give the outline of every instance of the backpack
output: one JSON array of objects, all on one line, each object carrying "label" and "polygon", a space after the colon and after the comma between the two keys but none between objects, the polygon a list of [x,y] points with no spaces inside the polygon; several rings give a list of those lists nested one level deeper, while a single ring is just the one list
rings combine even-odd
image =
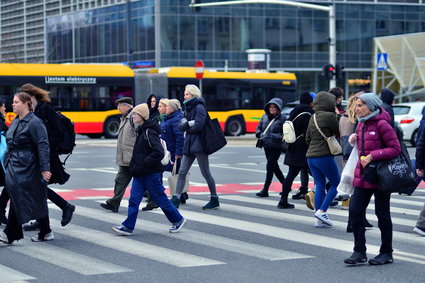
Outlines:
[{"label": "backpack", "polygon": [[[161,164],[164,165],[164,166],[169,164],[171,160],[171,153],[168,151],[166,143],[164,140],[160,138],[160,141],[164,152],[164,156],[161,161]],[[152,147],[148,136],[148,129],[146,129],[145,135],[150,147]]]},{"label": "backpack", "polygon": [[61,123],[63,131],[63,137],[62,141],[58,144],[58,146],[57,150],[59,154],[66,154],[70,155],[76,145],[75,143],[76,137],[74,126],[74,123],[67,117],[61,113],[60,112],[56,112],[58,118]]},{"label": "backpack", "polygon": [[283,141],[289,144],[293,143],[299,138],[304,135],[302,134],[297,137],[293,123],[298,117],[304,114],[309,114],[311,117],[311,113],[307,112],[303,112],[299,114],[291,121],[287,120],[283,125],[282,127],[283,129]]}]

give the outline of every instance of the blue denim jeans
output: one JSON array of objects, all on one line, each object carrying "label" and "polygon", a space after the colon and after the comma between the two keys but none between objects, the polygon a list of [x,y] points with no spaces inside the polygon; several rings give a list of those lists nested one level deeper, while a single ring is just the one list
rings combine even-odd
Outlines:
[{"label": "blue denim jeans", "polygon": [[170,201],[165,193],[165,189],[161,182],[161,173],[153,173],[155,174],[146,175],[139,177],[134,177],[131,190],[130,195],[128,210],[128,214],[127,219],[121,224],[131,230],[134,230],[139,210],[139,206],[143,198],[145,192],[147,189],[152,199],[162,210],[169,221],[174,225],[179,225],[183,221],[183,217],[176,208]]},{"label": "blue denim jeans", "polygon": [[[316,187],[315,195],[314,199],[315,207],[316,211],[320,209],[320,210],[327,211],[331,202],[333,201],[337,193],[336,189],[340,181],[340,177],[339,173],[334,157],[330,155],[325,156],[308,158],[308,164],[310,169],[313,176]],[[331,186],[325,197],[326,181],[327,178],[330,182]]]}]

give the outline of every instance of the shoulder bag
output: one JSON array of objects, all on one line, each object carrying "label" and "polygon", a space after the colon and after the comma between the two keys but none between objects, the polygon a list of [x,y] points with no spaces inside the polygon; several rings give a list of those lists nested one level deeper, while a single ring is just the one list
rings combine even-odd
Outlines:
[{"label": "shoulder bag", "polygon": [[204,152],[209,155],[215,152],[224,147],[228,143],[217,119],[211,119],[208,112],[205,123],[201,133],[201,141]]},{"label": "shoulder bag", "polygon": [[276,119],[277,118],[275,118],[270,121],[270,122],[267,126],[263,133],[261,133],[261,137],[257,140],[256,147],[258,148],[262,148],[263,146],[262,139],[263,137],[267,132]]},{"label": "shoulder bag", "polygon": [[342,153],[342,148],[338,141],[337,140],[334,135],[329,137],[326,137],[319,127],[317,123],[316,116],[316,114],[313,114],[313,118],[315,125],[319,132],[326,141],[330,150],[330,153],[333,155],[338,155]]}]

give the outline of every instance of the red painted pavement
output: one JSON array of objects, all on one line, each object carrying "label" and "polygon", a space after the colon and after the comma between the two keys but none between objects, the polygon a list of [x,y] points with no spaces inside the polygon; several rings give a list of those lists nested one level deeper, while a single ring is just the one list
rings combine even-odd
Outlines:
[{"label": "red painted pavement", "polygon": [[[105,197],[113,197],[113,187],[109,190],[85,189],[72,189],[66,192],[58,192],[64,199],[69,200],[77,200],[81,198],[90,197],[98,198]],[[232,194],[245,193],[243,191],[249,191],[256,192],[262,189],[262,185],[255,185],[233,184],[225,184],[217,187],[217,192],[220,194]],[[208,193],[209,191],[207,186],[190,186],[190,193],[196,193],[203,192]],[[281,184],[275,181],[270,187],[269,191],[280,192],[281,190]],[[301,184],[295,182],[292,189],[297,190]],[[128,198],[130,194],[130,188],[128,188],[125,193],[124,197]],[[425,182],[421,182],[418,188],[425,189]],[[312,181],[309,185],[310,188],[313,187]],[[168,188],[166,192],[168,195]]]}]

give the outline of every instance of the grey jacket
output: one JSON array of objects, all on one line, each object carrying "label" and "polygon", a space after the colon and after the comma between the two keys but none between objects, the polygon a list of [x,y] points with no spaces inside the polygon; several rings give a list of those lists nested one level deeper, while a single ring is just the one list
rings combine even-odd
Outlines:
[{"label": "grey jacket", "polygon": [[[279,98],[273,98],[264,106],[265,113],[262,117],[256,129],[256,137],[262,139],[263,147],[266,148],[278,148],[282,149],[283,145],[282,139],[283,135],[283,131],[282,126],[285,121],[285,117],[281,114],[282,106],[282,100]],[[278,109],[277,115],[273,116],[269,113],[269,109],[270,104],[275,104]],[[276,119],[265,134],[263,133],[269,124],[273,119],[274,118]]]},{"label": "grey jacket", "polygon": [[126,116],[122,116],[119,128],[119,132],[117,141],[117,145],[116,164],[120,166],[129,166],[132,157],[133,149],[134,145],[136,141],[136,130],[138,126],[137,124],[132,125],[131,121],[130,121],[133,110],[131,110]]},{"label": "grey jacket", "polygon": [[7,133],[6,138],[8,148],[5,155],[6,179],[6,185],[11,200],[15,206],[15,210],[20,224],[27,222],[32,219],[38,219],[48,216],[47,205],[47,184],[41,181],[42,177],[41,172],[50,170],[50,157],[47,131],[42,121],[31,112],[21,120],[18,115],[13,121]]}]

